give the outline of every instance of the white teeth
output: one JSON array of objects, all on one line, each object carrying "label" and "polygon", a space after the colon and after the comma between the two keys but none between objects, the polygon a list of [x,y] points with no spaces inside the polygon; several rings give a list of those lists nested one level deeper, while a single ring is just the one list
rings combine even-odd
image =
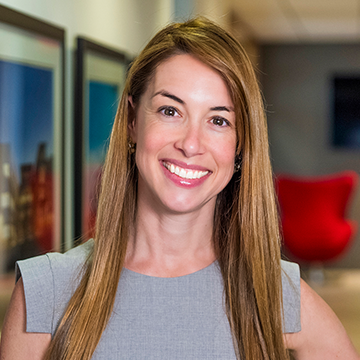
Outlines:
[{"label": "white teeth", "polygon": [[198,179],[208,174],[208,171],[199,171],[187,170],[179,167],[169,163],[163,162],[164,167],[165,167],[172,173],[174,173],[180,177],[186,179]]},{"label": "white teeth", "polygon": [[193,173],[194,172],[190,171],[186,174],[186,178],[188,179],[192,179],[193,177]]},{"label": "white teeth", "polygon": [[185,169],[182,168],[179,175],[181,177],[186,178],[187,172],[186,173]]}]

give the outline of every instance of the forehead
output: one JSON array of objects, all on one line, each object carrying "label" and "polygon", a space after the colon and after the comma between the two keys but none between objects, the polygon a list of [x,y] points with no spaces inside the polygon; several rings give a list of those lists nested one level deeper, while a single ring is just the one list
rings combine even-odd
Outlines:
[{"label": "forehead", "polygon": [[155,71],[154,75],[151,79],[148,85],[147,92],[154,94],[160,90],[166,90],[178,96],[190,97],[194,100],[198,99],[203,101],[216,99],[225,105],[232,106],[232,102],[228,88],[225,82],[218,72],[202,62],[192,55],[185,54],[176,55],[159,64]]}]

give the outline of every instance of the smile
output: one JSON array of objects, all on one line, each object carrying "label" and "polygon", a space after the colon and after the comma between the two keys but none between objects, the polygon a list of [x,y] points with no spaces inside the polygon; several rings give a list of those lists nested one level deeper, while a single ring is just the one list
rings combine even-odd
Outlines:
[{"label": "smile", "polygon": [[208,171],[188,170],[167,162],[162,161],[162,163],[164,167],[170,171],[172,173],[184,179],[199,179],[205,176],[210,172]]}]

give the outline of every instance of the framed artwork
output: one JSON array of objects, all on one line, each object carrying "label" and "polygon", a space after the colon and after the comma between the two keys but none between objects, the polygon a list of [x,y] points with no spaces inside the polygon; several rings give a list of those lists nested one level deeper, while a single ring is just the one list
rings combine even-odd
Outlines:
[{"label": "framed artwork", "polygon": [[75,183],[75,236],[88,238],[92,236],[96,217],[98,192],[98,187],[100,180],[109,139],[119,100],[122,92],[129,63],[125,55],[117,51],[83,38],[79,37],[77,41],[76,92],[75,116],[75,126],[74,131],[75,143],[74,147],[75,155],[74,167]]},{"label": "framed artwork", "polygon": [[64,30],[0,5],[0,274],[14,272],[14,261],[61,248],[63,237],[63,159],[64,87]]},{"label": "framed artwork", "polygon": [[360,74],[355,75],[338,75],[333,77],[332,89],[333,99],[333,111],[332,115],[333,119],[332,144],[334,147],[348,149],[360,149]]}]

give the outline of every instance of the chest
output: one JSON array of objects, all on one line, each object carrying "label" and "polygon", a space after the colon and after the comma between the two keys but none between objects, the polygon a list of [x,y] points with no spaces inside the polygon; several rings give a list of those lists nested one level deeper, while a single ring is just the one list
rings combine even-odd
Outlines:
[{"label": "chest", "polygon": [[236,359],[229,324],[224,309],[223,293],[221,279],[216,277],[207,276],[197,279],[197,276],[166,279],[153,278],[130,272],[125,272],[120,282],[117,296],[112,316],[93,356],[93,360],[108,359],[135,359],[139,360],[162,359],[185,359],[189,360],[208,359],[227,360]]}]

